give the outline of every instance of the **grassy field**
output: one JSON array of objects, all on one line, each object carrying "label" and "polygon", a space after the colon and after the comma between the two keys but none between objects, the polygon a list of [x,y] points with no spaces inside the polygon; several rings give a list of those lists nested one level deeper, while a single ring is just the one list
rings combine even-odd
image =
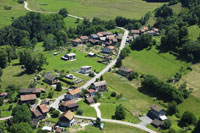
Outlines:
[{"label": "grassy field", "polygon": [[10,105],[12,105],[12,109],[16,106],[16,103],[8,104],[10,103],[5,103],[1,106],[1,110],[0,117],[6,117],[11,115],[12,114],[12,110],[9,111],[8,110]]},{"label": "grassy field", "polygon": [[79,109],[83,111],[83,114],[81,115],[85,116],[96,117],[96,112],[94,108],[89,106],[89,105],[84,102],[84,100],[82,100],[78,102],[79,108]]},{"label": "grassy field", "polygon": [[184,68],[190,64],[188,64],[182,61],[176,59],[176,57],[168,53],[159,53],[159,51],[153,47],[152,49],[148,50],[145,49],[140,51],[131,51],[131,53],[128,57],[123,60],[123,66],[129,67],[138,72],[145,74],[150,74],[158,77],[159,78],[164,80],[171,77],[175,75],[176,71],[177,73],[181,67],[185,67]]},{"label": "grassy field", "polygon": [[[23,4],[18,4],[16,0],[0,0],[0,21],[1,19],[0,24],[0,28],[7,25],[11,24],[12,20],[12,17],[16,18],[20,16],[25,15],[26,11],[23,6]],[[13,8],[10,10],[5,10],[4,7],[6,5],[10,6]]]},{"label": "grassy field", "polygon": [[195,41],[196,41],[199,36],[200,38],[200,27],[198,25],[194,25],[189,27],[188,26],[189,35],[189,39],[191,39]]},{"label": "grassy field", "polygon": [[128,126],[116,124],[110,123],[105,123],[105,126],[103,130],[100,130],[100,129],[93,126],[87,126],[84,131],[78,131],[78,133],[145,133],[145,132],[136,128]]},{"label": "grassy field", "polygon": [[[142,0],[100,0],[102,1],[96,0],[86,0],[88,1],[82,0],[66,0],[62,1],[48,0],[36,0],[36,3],[32,1],[34,1],[35,0],[28,0],[28,2],[31,1],[32,5],[30,7],[38,10],[53,11],[57,11],[62,8],[66,8],[69,12],[71,14],[83,17],[91,18],[95,17],[99,17],[105,19],[115,18],[117,16],[122,16],[132,18],[141,18],[145,13],[149,11],[153,11],[156,8],[162,5],[164,3],[149,3]],[[36,4],[37,2],[37,5],[33,5]]]}]

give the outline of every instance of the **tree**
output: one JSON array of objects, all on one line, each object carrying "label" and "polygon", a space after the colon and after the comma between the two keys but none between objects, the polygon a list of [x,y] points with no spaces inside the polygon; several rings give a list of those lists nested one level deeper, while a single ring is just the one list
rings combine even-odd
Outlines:
[{"label": "tree", "polygon": [[122,60],[121,59],[117,59],[117,61],[115,65],[115,67],[119,68],[120,67],[122,66]]},{"label": "tree", "polygon": [[68,15],[68,12],[66,8],[63,8],[59,10],[59,14],[62,15],[65,19]]},{"label": "tree", "polygon": [[11,6],[5,5],[4,8],[6,10],[11,10],[13,8]]},{"label": "tree", "polygon": [[59,81],[56,86],[56,91],[62,91],[62,85]]},{"label": "tree", "polygon": [[96,119],[96,126],[99,127],[101,123],[101,120],[98,116]]},{"label": "tree", "polygon": [[53,111],[51,116],[54,118],[57,118],[60,114],[61,113],[57,110],[55,110]]},{"label": "tree", "polygon": [[161,7],[157,8],[155,13],[155,17],[159,17],[166,18],[173,15],[173,10],[165,4]]},{"label": "tree", "polygon": [[176,114],[178,111],[177,102],[175,101],[171,101],[173,102],[168,103],[167,113],[170,115]]},{"label": "tree", "polygon": [[7,66],[8,60],[7,53],[2,49],[0,49],[0,66],[1,68],[5,68]]},{"label": "tree", "polygon": [[0,97],[0,106],[4,105],[3,104],[4,98],[2,97]]},{"label": "tree", "polygon": [[55,49],[57,45],[57,41],[54,35],[53,34],[49,34],[45,37],[44,42],[44,44],[43,45],[46,51]]},{"label": "tree", "polygon": [[11,133],[31,133],[32,132],[32,128],[31,127],[28,123],[22,122],[17,124],[12,125],[10,129]]},{"label": "tree", "polygon": [[197,123],[195,128],[194,129],[192,133],[200,133],[200,118],[199,121]]},{"label": "tree", "polygon": [[78,115],[82,115],[83,114],[83,110],[78,109],[77,112]]},{"label": "tree", "polygon": [[1,68],[0,66],[0,79],[3,74],[3,70]]},{"label": "tree", "polygon": [[48,94],[48,98],[53,98],[54,92],[52,91],[51,90]]},{"label": "tree", "polygon": [[103,81],[104,80],[102,75],[101,77],[100,75],[100,81]]},{"label": "tree", "polygon": [[167,129],[169,129],[170,128],[172,124],[171,120],[168,119],[164,121],[162,127],[162,128]]},{"label": "tree", "polygon": [[130,53],[130,49],[127,47],[126,47],[123,49],[122,50],[120,54],[120,57],[123,59],[129,55]]},{"label": "tree", "polygon": [[168,131],[168,133],[177,133],[175,132],[177,131],[172,128],[171,127]]},{"label": "tree", "polygon": [[183,112],[185,113],[183,114],[179,123],[179,125],[183,127],[187,127],[187,126],[195,124],[196,120],[196,119],[193,113],[188,111],[185,111],[187,112]]},{"label": "tree", "polygon": [[12,113],[13,117],[13,122],[16,123],[25,122],[30,124],[30,123],[32,119],[32,115],[30,111],[28,106],[25,104],[21,104],[23,105],[18,105],[14,108]]},{"label": "tree", "polygon": [[23,4],[24,2],[24,0],[18,0],[16,1],[20,4]]},{"label": "tree", "polygon": [[115,112],[115,118],[119,120],[121,120],[125,119],[126,113],[122,105],[121,104],[117,106]]},{"label": "tree", "polygon": [[112,92],[111,95],[111,97],[116,97],[116,92]]},{"label": "tree", "polygon": [[142,34],[142,35],[138,37],[135,39],[133,39],[135,40],[131,42],[131,49],[134,50],[141,50],[148,47],[151,47],[153,44],[152,36],[148,34]]},{"label": "tree", "polygon": [[133,79],[138,77],[138,73],[136,72],[131,72],[128,78],[129,80],[133,80]]},{"label": "tree", "polygon": [[50,133],[46,130],[38,129],[37,133]]}]

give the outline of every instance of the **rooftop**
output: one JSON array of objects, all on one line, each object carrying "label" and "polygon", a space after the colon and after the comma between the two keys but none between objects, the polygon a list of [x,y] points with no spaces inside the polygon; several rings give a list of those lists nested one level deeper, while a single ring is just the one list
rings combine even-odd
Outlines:
[{"label": "rooftop", "polygon": [[66,106],[70,108],[73,107],[78,106],[78,105],[75,100],[70,100],[62,102],[61,106],[62,104],[62,106]]},{"label": "rooftop", "polygon": [[21,101],[25,101],[36,100],[36,95],[34,94],[30,94],[26,95],[21,95],[20,98]]},{"label": "rooftop", "polygon": [[75,56],[77,54],[73,53],[70,53],[65,55],[69,56]]},{"label": "rooftop", "polygon": [[45,113],[49,112],[49,108],[46,108],[48,107],[44,104],[40,105],[39,107],[42,112],[43,113]]},{"label": "rooftop", "polygon": [[153,104],[151,107],[151,109],[156,111],[159,112],[162,110],[163,110],[160,106]]},{"label": "rooftop", "polygon": [[79,88],[76,88],[76,89],[69,91],[69,94],[73,95],[77,94],[81,92]]},{"label": "rooftop", "polygon": [[74,118],[75,114],[69,110],[65,112],[60,116],[60,118],[63,117],[67,118],[68,120],[72,120]]},{"label": "rooftop", "polygon": [[119,68],[119,70],[127,72],[131,72],[134,71],[130,68],[126,67],[123,67]]},{"label": "rooftop", "polygon": [[98,82],[97,82],[92,83],[96,86],[98,86],[107,85],[106,81],[100,81]]}]

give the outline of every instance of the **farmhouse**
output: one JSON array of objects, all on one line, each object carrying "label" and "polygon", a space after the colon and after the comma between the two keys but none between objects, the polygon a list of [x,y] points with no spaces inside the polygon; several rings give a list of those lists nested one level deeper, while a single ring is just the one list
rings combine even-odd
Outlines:
[{"label": "farmhouse", "polygon": [[91,96],[95,96],[96,95],[96,91],[93,89],[89,89],[88,91],[90,95]]},{"label": "farmhouse", "polygon": [[44,82],[45,82],[51,85],[54,84],[56,84],[58,81],[59,83],[59,81],[56,76],[54,76],[50,74],[45,74],[44,77]]},{"label": "farmhouse", "polygon": [[102,49],[103,54],[104,53],[112,53],[115,49],[115,47],[113,46],[109,46]]},{"label": "farmhouse", "polygon": [[92,98],[94,97],[87,97],[85,100],[85,101],[87,104],[91,104],[95,103],[94,99]]},{"label": "farmhouse", "polygon": [[151,106],[151,109],[148,113],[148,115],[151,117],[149,118],[155,119],[166,120],[167,118],[165,115],[165,110],[163,109],[159,106],[154,104],[154,105]]},{"label": "farmhouse", "polygon": [[65,112],[60,116],[58,124],[61,126],[66,127],[70,127],[73,123],[75,121],[74,118],[75,114],[69,110]]},{"label": "farmhouse", "polygon": [[74,111],[78,109],[78,105],[75,101],[74,98],[73,100],[63,101],[60,106],[59,108],[63,111],[65,111],[69,110]]},{"label": "farmhouse", "polygon": [[82,40],[78,38],[72,41],[73,46],[74,45],[77,46],[78,44],[82,44]]},{"label": "farmhouse", "polygon": [[100,33],[104,34],[102,35],[104,36],[113,35],[113,33],[108,31],[105,31]]},{"label": "farmhouse", "polygon": [[83,41],[88,41],[88,36],[82,36],[79,38]]},{"label": "farmhouse", "polygon": [[80,73],[87,74],[91,72],[92,71],[92,67],[90,66],[82,66],[80,69]]},{"label": "farmhouse", "polygon": [[21,89],[19,93],[21,94],[19,95],[32,94],[36,94],[37,97],[39,97],[41,92],[42,92],[43,89],[39,88],[28,88],[26,89]]},{"label": "farmhouse", "polygon": [[123,36],[123,34],[118,34],[116,37],[117,40],[120,41],[122,40]]},{"label": "farmhouse", "polygon": [[6,98],[8,95],[8,93],[6,92],[1,92],[0,95],[0,97]]},{"label": "farmhouse", "polygon": [[102,32],[98,32],[97,35],[99,37],[103,37],[103,36]]},{"label": "farmhouse", "polygon": [[125,67],[121,67],[120,69],[119,67],[118,73],[123,76],[128,77],[130,77],[128,76],[132,73],[130,72],[133,72],[133,70],[129,68]]},{"label": "farmhouse", "polygon": [[148,31],[148,27],[146,26],[144,27],[143,28],[143,29],[145,32]]},{"label": "farmhouse", "polygon": [[36,95],[34,94],[28,94],[26,95],[21,95],[20,98],[21,103],[25,103],[34,104],[36,100]]},{"label": "farmhouse", "polygon": [[81,97],[80,96],[80,92],[81,92],[79,88],[77,88],[75,89],[70,91],[66,94],[64,99],[67,100],[71,100],[77,98]]},{"label": "farmhouse", "polygon": [[30,110],[32,113],[32,117],[35,119],[40,120],[45,118],[41,112],[36,108],[35,107],[31,107]]},{"label": "farmhouse", "polygon": [[106,81],[98,81],[100,82],[95,82],[91,84],[91,88],[95,89],[97,91],[102,91],[106,90],[107,86],[107,85]]}]

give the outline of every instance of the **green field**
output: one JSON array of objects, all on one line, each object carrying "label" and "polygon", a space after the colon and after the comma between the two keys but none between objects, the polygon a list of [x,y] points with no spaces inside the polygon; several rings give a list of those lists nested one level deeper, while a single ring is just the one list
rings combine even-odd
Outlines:
[{"label": "green field", "polygon": [[188,26],[189,35],[189,39],[191,39],[195,41],[196,41],[199,36],[200,38],[200,27],[198,25],[194,25],[189,27]]},{"label": "green field", "polygon": [[89,106],[89,105],[84,102],[84,100],[82,100],[78,102],[79,108],[78,109],[83,111],[83,114],[81,115],[85,116],[96,117],[96,112],[94,108]]},{"label": "green field", "polygon": [[[0,0],[0,21],[1,19],[0,24],[0,28],[7,25],[11,24],[12,20],[12,17],[16,18],[20,16],[25,15],[26,11],[23,6],[23,4],[19,4],[15,1],[17,0]],[[5,5],[12,6],[12,9],[10,10],[5,10],[4,7]]]},{"label": "green field", "polygon": [[123,60],[123,66],[129,67],[138,72],[145,74],[150,74],[156,76],[161,79],[165,80],[166,79],[174,76],[176,72],[178,72],[181,67],[185,67],[184,68],[190,64],[188,64],[182,61],[176,59],[176,57],[168,53],[159,53],[159,51],[153,47],[152,49],[148,50],[145,49],[140,51],[131,51],[131,53],[128,57]]},{"label": "green field", "polygon": [[[93,0],[65,0],[61,1],[49,0],[36,0],[37,5],[32,5],[36,3],[31,0],[32,3],[31,8],[38,10],[53,11],[57,11],[62,8],[66,8],[69,12],[71,14],[83,17],[89,18],[98,17],[106,19],[114,18],[117,16],[122,16],[132,18],[141,18],[145,13],[149,11],[153,11],[155,8],[159,7],[164,3],[149,3],[142,0]],[[29,3],[30,0],[28,0]]]},{"label": "green field", "polygon": [[102,130],[99,129],[99,128],[92,126],[87,126],[84,131],[78,131],[78,133],[145,133],[145,132],[136,128],[128,126],[116,124],[110,123],[105,123],[104,129]]}]

